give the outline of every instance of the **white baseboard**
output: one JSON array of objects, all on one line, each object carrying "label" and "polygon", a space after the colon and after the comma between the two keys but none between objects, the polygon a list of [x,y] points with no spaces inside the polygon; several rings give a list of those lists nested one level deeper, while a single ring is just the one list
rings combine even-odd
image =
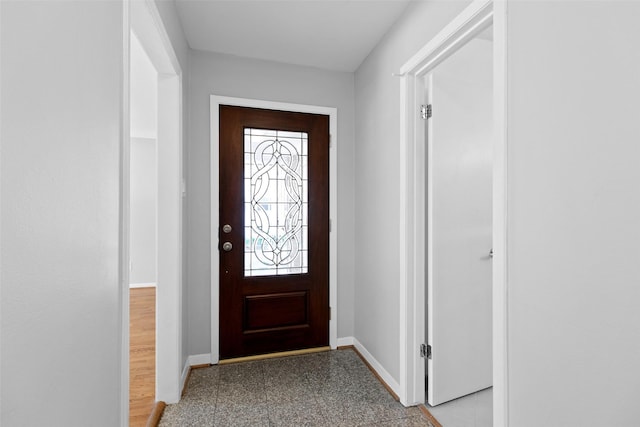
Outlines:
[{"label": "white baseboard", "polygon": [[347,346],[351,346],[354,345],[354,338],[352,337],[342,337],[337,339],[337,347]]},{"label": "white baseboard", "polygon": [[187,378],[189,373],[190,367],[189,362],[189,358],[187,358],[181,375],[180,384],[180,394],[179,401],[185,388]]},{"label": "white baseboard", "polygon": [[181,390],[185,390],[184,389],[189,372],[191,366],[205,365],[211,363],[211,354],[199,354],[197,355],[192,355],[188,356],[182,371],[181,378]]},{"label": "white baseboard", "polygon": [[129,285],[130,290],[131,289],[136,288],[144,288],[155,287],[157,286],[156,283],[133,283]]},{"label": "white baseboard", "polygon": [[208,353],[206,354],[190,355],[188,358],[188,362],[189,366],[195,366],[200,365],[211,364],[211,354]]},{"label": "white baseboard", "polygon": [[400,396],[400,385],[388,372],[371,354],[356,338],[352,338],[354,347],[355,347],[370,365],[382,379],[393,391],[396,395]]}]

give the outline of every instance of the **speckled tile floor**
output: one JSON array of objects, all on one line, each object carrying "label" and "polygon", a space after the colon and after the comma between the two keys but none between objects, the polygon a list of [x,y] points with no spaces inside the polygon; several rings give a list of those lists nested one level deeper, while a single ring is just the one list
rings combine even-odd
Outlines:
[{"label": "speckled tile floor", "polygon": [[184,396],[179,403],[167,406],[160,422],[161,427],[179,426],[218,427],[249,426],[253,427],[346,426],[432,427],[417,407],[405,408],[391,396],[354,351],[346,349],[335,351],[210,367],[193,370]]}]

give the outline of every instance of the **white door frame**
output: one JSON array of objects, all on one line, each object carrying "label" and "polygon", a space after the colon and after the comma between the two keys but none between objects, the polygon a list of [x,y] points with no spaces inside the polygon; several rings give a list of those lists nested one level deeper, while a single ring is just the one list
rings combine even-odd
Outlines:
[{"label": "white door frame", "polygon": [[506,127],[505,107],[506,85],[505,76],[506,2],[487,0],[476,0],[403,65],[400,71],[401,87],[400,207],[401,211],[400,244],[401,273],[400,278],[400,399],[405,406],[425,403],[425,364],[419,353],[419,349],[425,338],[426,233],[426,160],[424,124],[419,118],[419,105],[425,102],[425,78],[434,67],[453,53],[482,30],[493,24],[494,46],[494,122],[493,201],[493,247],[495,255],[493,261],[493,374],[494,426],[505,426],[507,419],[507,321],[506,298],[507,287],[506,256],[507,252],[506,203]]},{"label": "white door frame", "polygon": [[297,104],[211,95],[210,99],[211,129],[211,162],[211,267],[211,364],[219,363],[220,346],[219,341],[220,333],[219,326],[219,273],[220,272],[218,242],[219,206],[219,105],[227,105],[328,115],[330,119],[330,135],[329,176],[330,180],[329,199],[330,234],[329,239],[329,302],[331,308],[329,326],[329,344],[332,349],[337,348],[338,301],[337,294],[337,233],[338,227],[337,204],[337,108]]},{"label": "white door frame", "polygon": [[120,165],[121,170],[120,209],[121,234],[120,249],[120,272],[122,323],[121,425],[128,426],[129,414],[129,251],[130,205],[129,196],[130,174],[130,124],[129,119],[130,79],[129,73],[130,31],[134,31],[158,73],[158,104],[157,169],[158,173],[157,236],[156,338],[156,381],[155,400],[170,403],[179,401],[181,390],[182,323],[182,187],[183,178],[182,163],[182,70],[154,0],[134,1],[124,0],[123,5],[123,118],[123,129]]}]

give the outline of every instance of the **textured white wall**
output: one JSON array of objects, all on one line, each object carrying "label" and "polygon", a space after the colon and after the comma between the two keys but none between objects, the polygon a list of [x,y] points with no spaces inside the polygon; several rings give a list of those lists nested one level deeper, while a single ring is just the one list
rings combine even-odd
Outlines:
[{"label": "textured white wall", "polygon": [[508,177],[509,246],[508,260],[509,294],[509,426],[537,426],[566,427],[592,425],[635,427],[640,423],[640,407],[636,401],[640,392],[640,229],[640,128],[637,121],[640,116],[640,28],[637,24],[640,10],[639,2],[514,2],[508,5]]},{"label": "textured white wall", "polygon": [[2,408],[0,424],[4,426],[84,426],[114,426],[120,423],[121,334],[120,293],[118,281],[119,207],[119,149],[121,134],[123,43],[122,3],[117,1],[3,2],[1,28],[2,91],[1,106],[1,228],[3,251],[0,261],[2,320],[1,396]]},{"label": "textured white wall", "polygon": [[189,100],[190,115],[188,153],[188,192],[187,271],[188,279],[187,294],[188,332],[189,354],[209,353],[211,348],[210,338],[211,300],[210,291],[211,272],[210,265],[211,249],[210,232],[211,228],[210,217],[210,174],[218,172],[210,168],[210,120],[209,103],[211,94],[226,96],[333,107],[338,108],[338,208],[339,212],[338,259],[338,337],[351,336],[353,332],[353,322],[354,196],[353,181],[354,152],[353,145],[354,137],[353,74],[329,71],[257,60],[246,59],[225,55],[191,51]]},{"label": "textured white wall", "polygon": [[467,6],[468,2],[415,2],[410,4],[400,19],[358,69],[355,78],[356,138],[355,225],[356,257],[355,318],[354,335],[395,379],[399,381],[399,268],[399,188],[400,84],[398,78],[393,76],[403,64]]}]

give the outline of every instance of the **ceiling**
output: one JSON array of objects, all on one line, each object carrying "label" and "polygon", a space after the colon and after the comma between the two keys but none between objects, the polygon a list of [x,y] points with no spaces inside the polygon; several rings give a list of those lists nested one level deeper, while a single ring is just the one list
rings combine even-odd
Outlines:
[{"label": "ceiling", "polygon": [[239,56],[340,71],[354,72],[402,13],[410,0],[175,0],[189,46],[193,49],[223,53]]}]

